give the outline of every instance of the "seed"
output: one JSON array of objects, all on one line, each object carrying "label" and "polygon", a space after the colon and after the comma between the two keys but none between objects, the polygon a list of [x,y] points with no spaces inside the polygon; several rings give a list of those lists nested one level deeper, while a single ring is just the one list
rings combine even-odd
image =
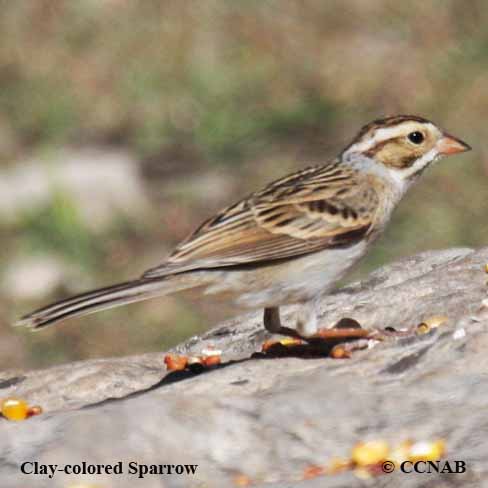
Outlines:
[{"label": "seed", "polygon": [[446,450],[444,441],[440,439],[432,442],[426,441],[422,441],[414,443],[411,448],[408,458],[411,462],[422,461],[435,461],[440,459],[444,455]]},{"label": "seed", "polygon": [[205,357],[201,358],[201,363],[206,367],[210,367],[215,366],[221,363],[221,357],[217,355],[212,355]]},{"label": "seed", "polygon": [[303,344],[303,341],[297,338],[296,338],[288,337],[290,338],[285,338],[279,341],[283,346],[292,346],[299,345]]},{"label": "seed", "polygon": [[334,346],[331,350],[329,354],[330,357],[336,359],[343,359],[350,358],[351,356],[351,352],[347,350],[344,346],[339,344],[339,345]]},{"label": "seed", "polygon": [[436,315],[426,319],[420,324],[417,327],[416,334],[424,334],[429,332],[433,329],[438,327],[442,325],[448,321],[448,316]]},{"label": "seed", "polygon": [[278,341],[272,340],[268,340],[263,343],[261,350],[263,352],[267,352],[272,348],[276,348],[281,346],[285,347],[289,347],[296,346],[303,344],[303,341],[297,338],[288,337]]},{"label": "seed", "polygon": [[431,328],[435,328],[438,327],[448,321],[448,317],[446,316],[439,315],[435,315],[424,320],[423,323],[424,323]]},{"label": "seed", "polygon": [[351,456],[352,461],[358,466],[361,467],[373,465],[381,462],[388,458],[390,450],[388,443],[386,441],[376,440],[375,441],[361,442],[357,443],[353,448]]},{"label": "seed", "polygon": [[177,371],[184,370],[188,363],[188,357],[184,356],[181,356],[173,354],[169,354],[164,357],[164,362],[166,365],[168,371]]},{"label": "seed", "polygon": [[393,448],[388,457],[388,460],[393,462],[395,465],[399,465],[403,462],[408,459],[409,454],[412,447],[413,443],[410,439],[403,441],[398,445]]},{"label": "seed", "polygon": [[422,323],[418,325],[416,330],[416,334],[420,335],[428,333],[431,329],[430,328],[426,323]]},{"label": "seed", "polygon": [[28,406],[26,402],[20,399],[15,398],[11,397],[12,398],[6,398],[1,404],[0,409],[3,416],[9,420],[15,421],[19,421],[24,420],[28,417]]}]

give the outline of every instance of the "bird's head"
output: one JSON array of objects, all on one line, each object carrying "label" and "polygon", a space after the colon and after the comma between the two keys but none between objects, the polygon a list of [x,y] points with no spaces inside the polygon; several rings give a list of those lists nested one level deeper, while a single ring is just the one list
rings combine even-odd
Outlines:
[{"label": "bird's head", "polygon": [[445,132],[428,120],[417,116],[405,115],[400,115],[373,121],[362,128],[357,136],[341,155],[341,160],[351,162],[355,160],[367,159],[382,166],[399,181],[411,181],[421,174],[430,164],[443,156],[451,155],[470,150],[470,146],[461,140]]}]

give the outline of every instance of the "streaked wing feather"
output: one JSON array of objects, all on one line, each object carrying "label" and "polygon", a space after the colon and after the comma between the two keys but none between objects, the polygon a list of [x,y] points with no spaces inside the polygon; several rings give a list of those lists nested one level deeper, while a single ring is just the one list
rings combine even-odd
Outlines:
[{"label": "streaked wing feather", "polygon": [[[215,268],[227,266],[266,262],[294,257],[327,248],[352,244],[369,232],[378,201],[375,191],[358,183],[353,172],[341,167],[337,163],[324,167],[309,168],[283,178],[232,206],[225,209],[214,217],[206,221],[191,235],[178,246],[163,265],[145,272],[144,277],[153,277],[200,268]],[[369,205],[363,205],[362,201],[367,201]]]}]

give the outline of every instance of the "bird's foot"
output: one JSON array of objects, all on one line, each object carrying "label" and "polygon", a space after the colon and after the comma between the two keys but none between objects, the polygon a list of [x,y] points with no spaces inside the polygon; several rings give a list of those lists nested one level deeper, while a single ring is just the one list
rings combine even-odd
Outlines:
[{"label": "bird's foot", "polygon": [[322,356],[327,355],[334,358],[349,358],[354,351],[369,348],[382,341],[412,337],[424,334],[429,332],[446,321],[447,317],[435,316],[419,324],[400,329],[396,329],[392,327],[365,329],[355,320],[350,318],[343,318],[331,328],[320,328],[314,333],[309,335],[301,333],[295,329],[279,325],[272,332],[286,336],[283,340],[270,340],[263,343],[262,351],[267,354],[283,356],[297,355],[302,356]]},{"label": "bird's foot", "polygon": [[377,338],[377,331],[362,329],[359,323],[351,319],[342,319],[335,327],[319,329],[317,332],[311,335],[304,335],[294,329],[282,326],[276,332],[287,337],[281,340],[270,340],[265,342],[262,348],[262,352],[274,355],[286,356],[291,355],[316,356],[346,357],[350,357],[353,350],[363,349],[369,346],[371,340]]}]

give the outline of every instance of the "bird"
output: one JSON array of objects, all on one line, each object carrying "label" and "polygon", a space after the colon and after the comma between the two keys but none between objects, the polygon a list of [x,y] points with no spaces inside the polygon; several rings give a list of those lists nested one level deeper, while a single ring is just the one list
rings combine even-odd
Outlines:
[{"label": "bird", "polygon": [[[468,144],[444,131],[427,119],[413,115],[395,115],[372,121],[363,127],[338,156],[324,164],[306,167],[273,182],[224,209],[205,221],[175,248],[163,263],[146,271],[137,279],[80,294],[43,307],[21,318],[17,325],[38,329],[67,319],[126,304],[194,288],[204,296],[213,295],[224,297],[240,309],[264,309],[263,320],[265,329],[273,334],[295,335],[305,339],[313,337],[321,330],[318,318],[318,305],[322,297],[331,291],[337,283],[366,253],[388,224],[393,211],[407,191],[430,165],[442,157],[464,152],[472,149]],[[279,307],[297,304],[296,322],[291,327],[282,325]]]}]

